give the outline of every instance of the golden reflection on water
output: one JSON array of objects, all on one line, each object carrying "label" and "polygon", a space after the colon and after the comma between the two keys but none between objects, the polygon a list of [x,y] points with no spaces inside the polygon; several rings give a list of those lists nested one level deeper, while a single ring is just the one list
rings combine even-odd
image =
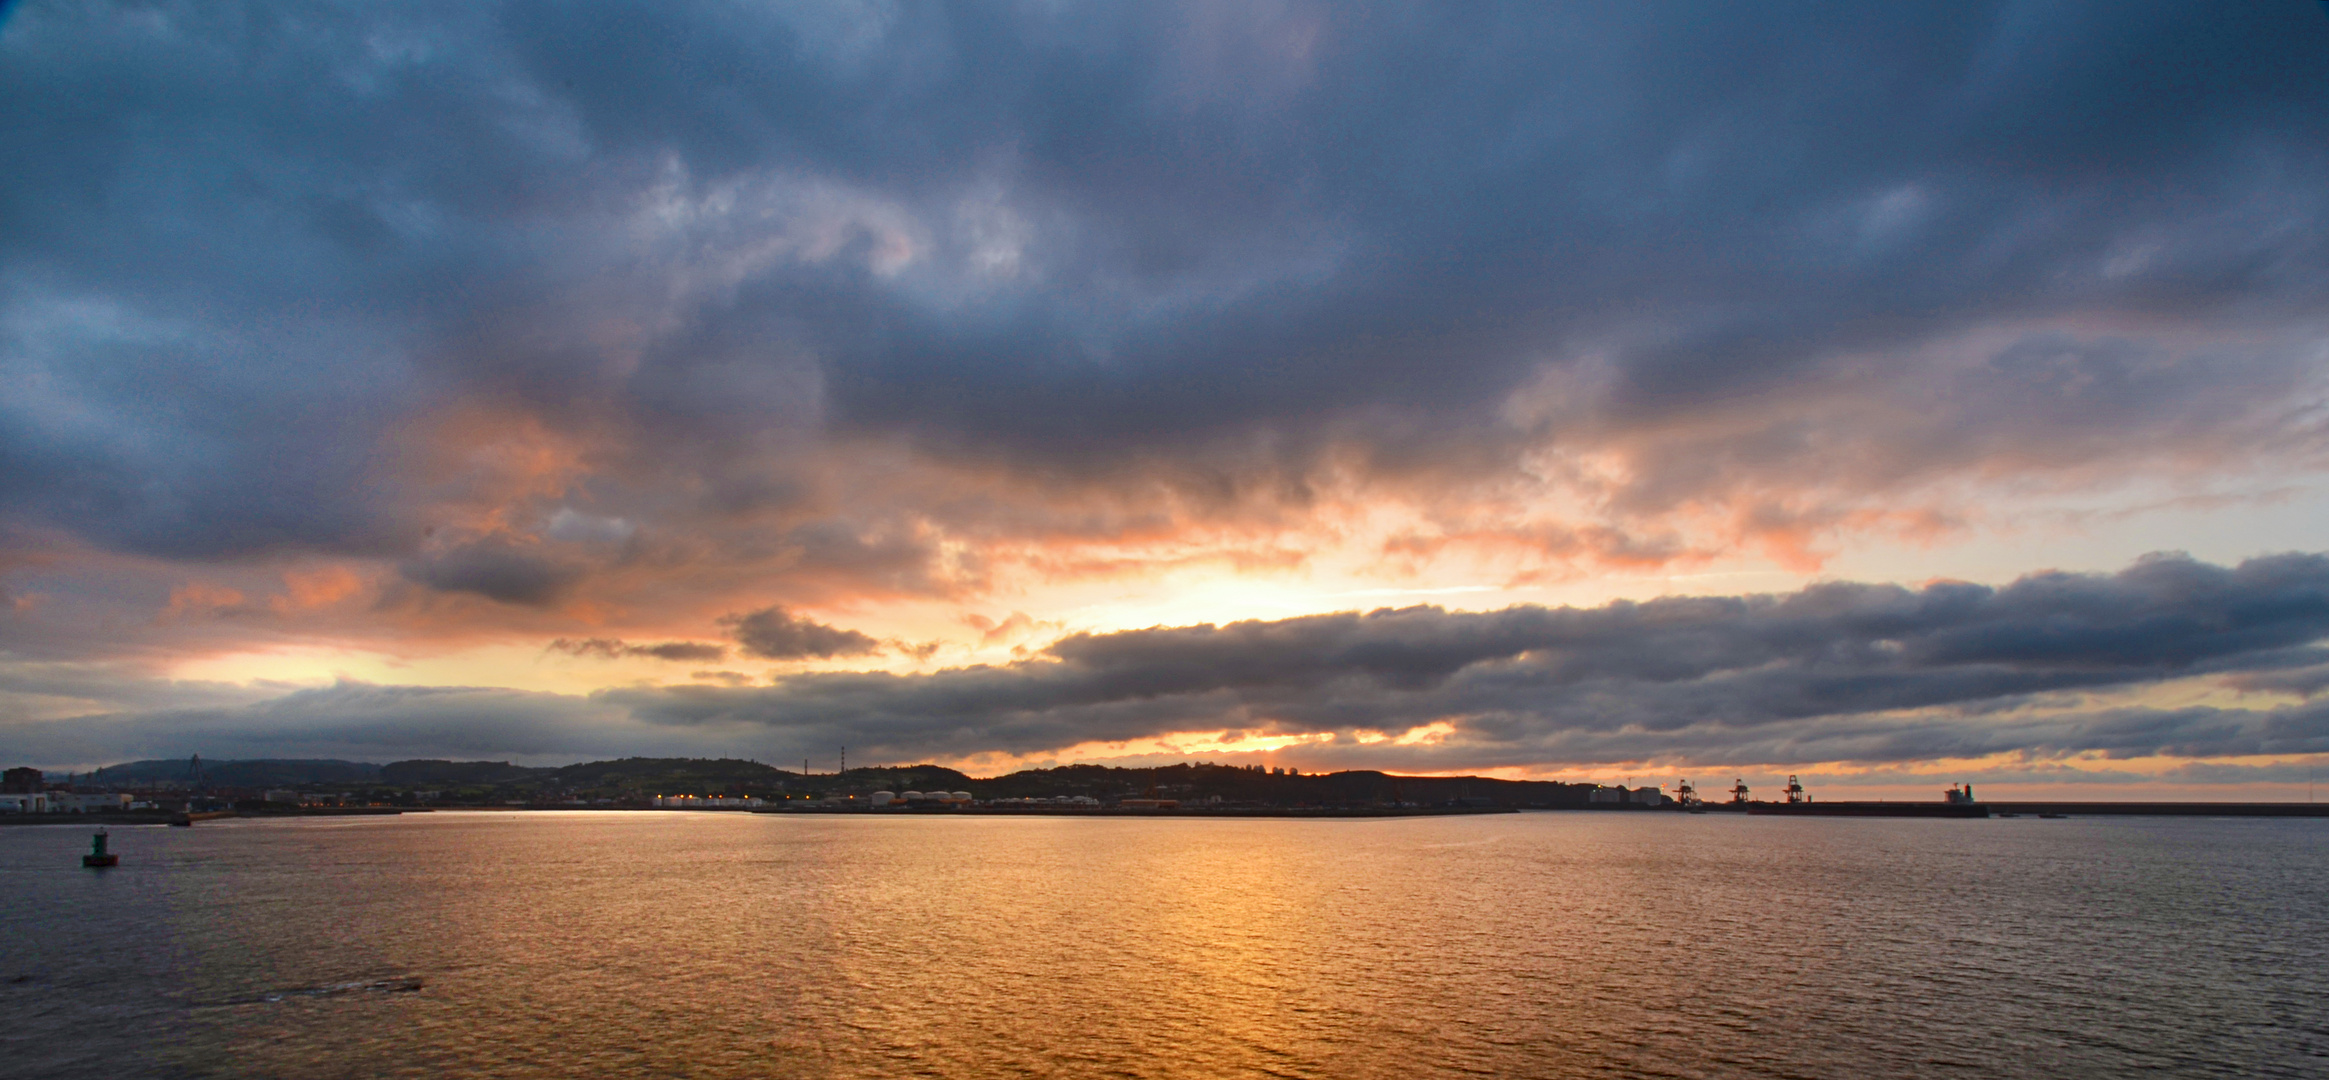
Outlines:
[{"label": "golden reflection on water", "polygon": [[[788,817],[717,814],[508,812],[214,825],[123,836],[123,874],[52,878],[72,921],[26,905],[0,913],[0,927],[50,983],[16,1015],[31,1031],[100,1032],[86,1053],[46,1037],[13,1044],[45,1080],[81,1075],[233,1076],[759,1077],[1680,1075],[1781,1076],[1943,1075],[2016,1061],[2025,1075],[2106,1076],[2132,1071],[2298,1076],[2319,1059],[2329,967],[2322,945],[2329,852],[2322,822],[1805,821],[1660,815],[1536,815],[1361,821]],[[10,830],[11,852],[50,841]]]}]

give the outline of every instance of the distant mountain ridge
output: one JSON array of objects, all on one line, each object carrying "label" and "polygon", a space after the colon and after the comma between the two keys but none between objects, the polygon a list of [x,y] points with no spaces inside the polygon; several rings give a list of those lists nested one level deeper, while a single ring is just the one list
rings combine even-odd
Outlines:
[{"label": "distant mountain ridge", "polygon": [[[1401,802],[1432,804],[1477,799],[1504,805],[1560,805],[1586,802],[1595,785],[1461,776],[1405,776],[1368,770],[1310,774],[1271,772],[1242,766],[1184,763],[1148,768],[1078,765],[1029,770],[983,779],[931,764],[855,768],[839,774],[805,774],[743,759],[628,758],[532,768],[503,761],[404,760],[383,765],[333,760],[247,760],[203,762],[203,779],[209,787],[267,787],[366,786],[442,792],[446,798],[481,801],[539,800],[586,796],[626,801],[664,794],[745,794],[803,796],[868,793],[875,790],[965,790],[980,798],[1076,795],[1106,797],[1153,794],[1166,797],[1278,805],[1340,805]],[[106,766],[89,779],[93,784],[122,785],[190,780],[190,762],[164,759]]]}]

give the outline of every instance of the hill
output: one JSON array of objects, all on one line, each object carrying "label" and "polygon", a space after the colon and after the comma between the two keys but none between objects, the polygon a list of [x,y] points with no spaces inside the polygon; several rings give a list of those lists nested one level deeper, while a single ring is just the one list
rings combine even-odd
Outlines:
[{"label": "hill", "polygon": [[1218,797],[1222,802],[1276,805],[1359,805],[1402,802],[1434,804],[1471,800],[1514,806],[1547,806],[1585,803],[1593,785],[1471,777],[1429,777],[1399,776],[1370,770],[1319,774],[1285,774],[1237,766],[1184,763],[1148,769],[1079,765],[1019,772],[966,785],[978,797],[1045,797],[1080,794],[1103,798],[1154,793],[1158,796],[1201,801]]},{"label": "hill", "polygon": [[809,777],[804,782],[814,786],[817,781],[824,781],[836,791],[863,792],[886,790],[897,792],[912,790],[968,790],[980,782],[954,769],[927,764],[910,766],[853,768],[835,777]]},{"label": "hill", "polygon": [[[877,790],[969,791],[979,799],[1087,795],[1105,800],[1151,794],[1193,802],[1288,806],[1369,805],[1400,802],[1434,805],[1461,801],[1511,806],[1560,806],[1586,803],[1592,785],[1469,777],[1417,777],[1362,770],[1324,774],[1277,773],[1243,766],[1187,763],[1143,769],[1077,764],[981,779],[938,765],[860,767],[837,774],[802,774],[743,759],[626,758],[552,767],[526,767],[503,761],[404,760],[382,765],[332,760],[256,760],[204,762],[204,780],[211,787],[365,790],[392,801],[417,790],[442,792],[441,799],[452,803],[559,802],[575,799],[632,803],[657,795],[751,795],[776,799],[867,794]],[[92,782],[122,786],[189,781],[189,761],[169,760],[124,763],[101,769]]]}]

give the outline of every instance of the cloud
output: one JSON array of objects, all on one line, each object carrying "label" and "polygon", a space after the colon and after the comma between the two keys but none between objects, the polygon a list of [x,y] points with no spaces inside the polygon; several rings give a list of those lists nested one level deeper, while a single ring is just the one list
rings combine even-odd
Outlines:
[{"label": "cloud", "polygon": [[962,617],[963,623],[979,633],[980,644],[989,646],[1021,640],[1044,628],[1056,630],[1059,624],[1036,619],[1022,611],[1013,611],[1005,618],[999,621],[973,612]]},{"label": "cloud", "polygon": [[[29,661],[20,659],[0,666],[0,714],[21,722],[118,713],[153,713],[175,708],[247,706],[281,696],[297,687],[262,680],[240,684],[221,681],[157,678],[138,664],[118,662]],[[6,724],[0,724],[0,741],[7,740]]]},{"label": "cloud", "polygon": [[2309,699],[2329,688],[2329,664],[2313,666],[2300,666],[2285,670],[2271,670],[2244,672],[2222,679],[2225,685],[2245,693],[2282,693]]},{"label": "cloud", "polygon": [[609,638],[556,638],[546,648],[579,656],[594,655],[610,659],[640,657],[670,661],[715,662],[725,660],[727,648],[716,644],[679,641],[642,645]]},{"label": "cloud", "polygon": [[[216,757],[302,756],[374,761],[418,757],[538,759],[572,754],[621,753],[626,720],[619,712],[568,696],[491,688],[383,686],[344,680],[328,687],[302,690],[240,708],[192,708],[168,710],[93,727],[70,720],[10,726],[6,732],[9,753],[36,760],[113,760],[119,757],[176,757],[197,752]],[[685,737],[670,742],[675,748],[691,745]]]},{"label": "cloud", "polygon": [[[1670,599],[1583,609],[1522,606],[1479,614],[1428,607],[1064,637],[1040,661],[912,675],[823,673],[787,677],[773,687],[733,691],[611,691],[604,695],[652,724],[805,727],[904,753],[1037,752],[1090,741],[1122,741],[1170,732],[1230,728],[1262,734],[1339,733],[1336,743],[1304,751],[1335,761],[1452,759],[1465,767],[1642,760],[1905,760],[2015,752],[2224,754],[2316,751],[2318,711],[2088,709],[2021,715],[2037,696],[2147,685],[2190,675],[2319,661],[2329,628],[2329,557],[2289,554],[2222,568],[2175,556],[2151,557],[2115,575],[2034,574],[2002,589],[1942,582],[1919,590],[1835,582],[1790,594]],[[1431,748],[1376,747],[1361,736],[1395,735],[1438,722],[1454,732]]]},{"label": "cloud", "polygon": [[[1586,610],[1524,606],[1475,615],[1429,607],[1067,637],[1049,649],[1058,659],[1142,696],[1213,686],[1313,689],[1355,676],[1392,690],[1430,690],[1464,671],[1521,679],[1541,688],[1620,679],[1646,688],[1696,685],[1721,676],[1733,697],[1759,686],[1808,698],[1781,713],[1812,710],[1832,699],[1857,711],[2104,682],[2148,681],[2227,657],[2275,656],[2329,634],[2329,560],[2310,555],[2276,556],[2226,569],[2167,554],[2148,558],[2112,577],[2053,573],[2028,576],[2003,589],[1946,581],[1916,589],[1832,582],[1787,595],[1672,598]],[[1845,687],[1859,700],[1835,696]]]},{"label": "cloud", "polygon": [[[1597,520],[1555,522],[1624,554],[1712,506],[1743,536],[1792,555],[1885,497],[1951,477],[2120,477],[2318,463],[2319,323],[2329,291],[2329,143],[2315,13],[2280,4],[2224,13],[2172,2],[1738,7],[1678,14],[1623,3],[1454,9],[1285,3],[1220,21],[1188,5],[983,7],[855,24],[777,6],[510,2],[465,8],[166,4],[150,19],[107,4],[28,7],[0,43],[10,182],[0,196],[0,412],[0,519],[64,531],[100,549],[198,561],[292,552],[396,561],[415,582],[529,607],[598,579],[517,551],[428,554],[428,527],[536,528],[549,540],[671,551],[780,579],[792,588],[945,592],[942,532],[982,543],[1271,520],[1342,494],[1413,502],[1456,533],[1494,516],[1512,485],[1572,485]],[[574,451],[554,469],[483,437],[442,456],[413,452],[412,435],[479,404]],[[870,446],[902,456],[861,473],[849,459]]]},{"label": "cloud", "polygon": [[721,623],[729,627],[746,654],[768,659],[787,660],[816,658],[824,659],[872,653],[881,649],[881,642],[863,633],[818,623],[789,613],[780,607],[723,617]]},{"label": "cloud", "polygon": [[[247,745],[277,737],[313,751],[315,738],[438,747],[457,737],[446,717],[467,716],[457,735],[480,753],[676,752],[675,747],[853,746],[873,758],[959,759],[982,753],[1033,755],[1196,732],[1303,737],[1296,753],[1306,766],[1411,769],[1552,768],[1632,762],[1738,764],[1840,761],[1875,765],[2007,755],[2043,762],[2078,756],[2197,759],[2329,752],[2329,708],[2318,704],[2258,709],[2147,706],[2127,693],[2183,679],[2302,668],[2329,662],[2329,556],[2293,553],[2222,567],[2175,556],[2150,557],[2114,575],[2036,574],[2001,588],[1941,582],[1920,589],[1832,582],[1791,593],[1670,599],[1583,609],[1522,606],[1474,614],[1429,607],[1067,636],[1036,660],[916,674],[820,672],[786,676],[769,685],[628,687],[581,697],[359,687],[296,694],[241,711],[210,710],[195,727]],[[182,721],[167,714],[91,720],[82,729],[176,730]],[[513,734],[495,734],[509,701]]]},{"label": "cloud", "polygon": [[469,593],[507,604],[540,607],[556,602],[582,577],[582,569],[562,564],[534,552],[500,542],[478,541],[426,555],[403,564],[399,571],[406,579],[440,591]]},{"label": "cloud", "polygon": [[[2329,459],[2329,134],[2318,13],[2295,5],[1999,0],[1947,5],[1415,5],[1363,3],[910,6],[867,20],[813,6],[603,2],[313,6],[160,2],[19,5],[0,47],[0,509],[0,644],[14,657],[173,663],[320,641],[409,655],[479,642],[664,641],[754,600],[729,628],[765,659],[935,654],[897,610],[1030,610],[979,631],[987,646],[1036,648],[1060,616],[1036,587],[1347,564],[1397,584],[1558,582],[1597,570],[1759,559],[1801,574],[1866,538],[1928,544],[2076,497],[2094,529],[2132,502],[2316,489]],[[1038,698],[1005,726],[1012,746],[1069,736],[1083,723],[1037,688],[1088,675],[1096,731],[1148,731],[1157,723],[1391,725],[1450,709],[1483,761],[1570,752],[1527,735],[1607,693],[1612,716],[1800,715],[1852,697],[1796,656],[1680,682],[1557,681],[1532,653],[1491,656],[1445,640],[1345,667],[1326,641],[1434,623],[1415,615],[1068,641],[1026,666],[842,694],[874,716],[881,695],[1016,684]],[[1914,703],[2076,681],[2003,663],[1875,670],[1869,683]],[[1198,673],[1248,635],[1329,650],[1215,686]],[[2221,503],[2110,551],[2248,535]],[[1461,633],[1517,639],[1571,617],[1521,612]],[[798,620],[797,610],[855,612],[885,638]],[[829,689],[750,687],[780,713]]]}]

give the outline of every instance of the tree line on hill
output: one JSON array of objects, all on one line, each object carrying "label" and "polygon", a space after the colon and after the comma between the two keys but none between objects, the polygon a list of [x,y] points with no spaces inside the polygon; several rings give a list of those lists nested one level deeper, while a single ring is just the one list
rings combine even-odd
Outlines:
[{"label": "tree line on hill", "polygon": [[[978,778],[937,765],[859,767],[840,773],[802,773],[742,759],[629,758],[545,767],[486,761],[410,760],[380,764],[340,761],[245,760],[202,763],[199,784],[216,788],[280,788],[341,791],[391,802],[411,801],[416,792],[445,803],[633,802],[659,795],[752,796],[774,801],[918,790],[969,791],[976,799],[1089,796],[1105,800],[1137,796],[1268,806],[1433,805],[1461,802],[1510,806],[1574,805],[1586,802],[1593,785],[1471,777],[1401,776],[1368,770],[1315,774],[1206,763],[1185,763],[1149,768],[1073,765]],[[120,787],[162,783],[184,786],[198,782],[190,760],[132,762],[102,768],[90,777],[95,785]]]}]

